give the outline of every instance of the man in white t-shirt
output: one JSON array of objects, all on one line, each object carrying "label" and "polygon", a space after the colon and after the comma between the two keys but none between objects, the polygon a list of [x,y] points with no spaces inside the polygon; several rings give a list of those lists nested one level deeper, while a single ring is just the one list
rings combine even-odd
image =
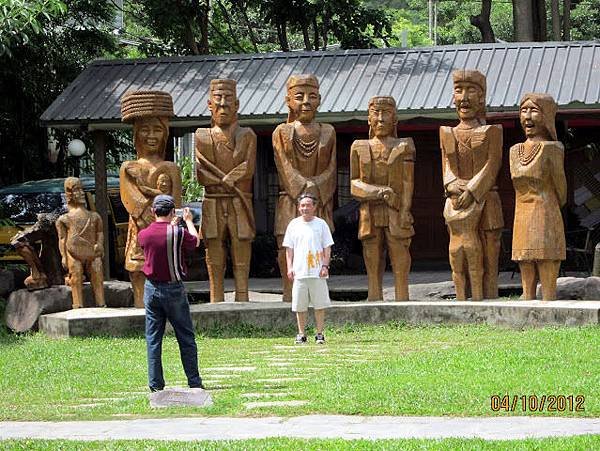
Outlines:
[{"label": "man in white t-shirt", "polygon": [[301,344],[306,342],[305,328],[309,303],[313,306],[315,315],[316,329],[317,333],[315,339],[317,344],[324,344],[325,340],[323,333],[325,314],[325,309],[331,305],[328,288],[326,280],[329,275],[329,262],[333,241],[330,229],[324,220],[315,216],[317,200],[312,194],[305,193],[298,198],[298,209],[301,215],[292,220],[288,225],[282,244],[286,249],[286,255],[288,272],[287,276],[293,282],[292,293],[292,311],[296,313],[298,328],[296,343]]}]

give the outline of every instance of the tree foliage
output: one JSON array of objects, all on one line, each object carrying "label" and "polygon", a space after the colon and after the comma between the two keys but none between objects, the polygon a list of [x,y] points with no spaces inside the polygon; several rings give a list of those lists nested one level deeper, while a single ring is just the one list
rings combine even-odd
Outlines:
[{"label": "tree foliage", "polygon": [[[61,175],[62,169],[60,165],[48,166],[46,131],[38,125],[41,114],[51,103],[82,70],[91,59],[118,53],[117,43],[111,31],[113,11],[110,3],[91,0],[63,0],[65,8],[58,10],[58,14],[37,14],[36,19],[39,33],[27,33],[27,39],[12,39],[8,44],[7,51],[0,56],[0,159],[0,185],[44,176]],[[59,135],[60,145],[64,147],[68,135],[62,131]]]},{"label": "tree foliage", "polygon": [[10,52],[13,45],[26,44],[30,41],[30,36],[38,34],[42,31],[44,21],[49,20],[66,12],[66,6],[61,0],[4,0],[1,5],[0,10],[0,55]]},{"label": "tree foliage", "polygon": [[587,0],[576,5],[571,14],[571,23],[572,27],[571,34],[571,38],[575,40],[587,40],[600,39],[600,0]]},{"label": "tree foliage", "polygon": [[365,48],[389,45],[392,29],[391,16],[382,9],[368,6],[361,0],[133,0],[128,7],[136,13],[133,18],[153,35],[159,42],[142,42],[146,54],[188,54],[256,52],[275,50],[287,51],[299,49],[310,50],[325,49],[332,44],[337,44],[343,48]]}]

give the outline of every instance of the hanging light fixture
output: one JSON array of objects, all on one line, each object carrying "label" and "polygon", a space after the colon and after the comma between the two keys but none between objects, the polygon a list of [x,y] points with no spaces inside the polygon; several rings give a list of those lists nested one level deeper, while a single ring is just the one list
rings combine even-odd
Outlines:
[{"label": "hanging light fixture", "polygon": [[78,139],[74,139],[68,143],[68,152],[70,156],[76,157],[80,157],[86,152],[86,148],[85,144],[82,140]]}]

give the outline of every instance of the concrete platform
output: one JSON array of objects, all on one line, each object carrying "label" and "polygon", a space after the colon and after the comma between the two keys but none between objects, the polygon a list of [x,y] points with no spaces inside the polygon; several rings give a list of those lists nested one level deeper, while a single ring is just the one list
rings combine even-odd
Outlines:
[{"label": "concrete platform", "polygon": [[[434,301],[386,302],[334,302],[327,315],[327,324],[368,323],[372,324],[399,321],[411,324],[489,324],[512,328],[555,326],[600,325],[600,301],[554,301],[550,302],[509,300],[492,300],[479,302]],[[98,335],[119,336],[144,333],[144,310],[131,308],[105,309],[86,308],[40,316],[39,329],[51,337],[78,337]],[[200,304],[191,306],[193,321],[198,331],[216,326],[225,326],[244,324],[268,328],[283,328],[295,325],[295,318],[288,303],[268,301],[242,303]]]}]

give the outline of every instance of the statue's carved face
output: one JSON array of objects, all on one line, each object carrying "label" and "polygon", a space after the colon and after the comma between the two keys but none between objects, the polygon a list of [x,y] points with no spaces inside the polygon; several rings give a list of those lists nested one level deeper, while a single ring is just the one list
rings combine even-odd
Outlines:
[{"label": "statue's carved face", "polygon": [[392,105],[383,103],[374,103],[369,109],[368,122],[372,131],[376,137],[383,138],[392,135],[394,127],[396,126],[396,111]]},{"label": "statue's carved face", "polygon": [[135,124],[135,144],[138,155],[142,156],[160,153],[164,151],[168,135],[168,131],[158,117],[139,118]]},{"label": "statue's carved face", "polygon": [[78,180],[70,184],[65,187],[65,194],[68,204],[77,205],[85,205],[86,203],[85,193],[82,186],[80,181]]},{"label": "statue's carved face", "polygon": [[296,86],[293,86],[288,92],[286,99],[287,106],[293,113],[296,119],[303,123],[308,123],[313,121],[314,119],[321,100],[318,88],[307,85],[300,85]]},{"label": "statue's carved face", "polygon": [[239,102],[234,91],[225,87],[221,87],[211,91],[209,100],[208,101],[209,110],[211,111],[212,118],[214,123],[219,126],[227,126],[232,124],[236,119],[237,113],[239,106]]},{"label": "statue's carved face", "polygon": [[172,183],[171,179],[168,175],[163,173],[158,176],[157,183],[157,187],[162,193],[167,194],[171,194],[172,190]]},{"label": "statue's carved face", "polygon": [[545,127],[543,114],[539,107],[531,100],[528,100],[522,104],[520,108],[520,123],[527,137],[529,138],[537,136],[542,136],[547,139],[550,139],[547,131]]},{"label": "statue's carved face", "polygon": [[455,82],[453,95],[454,103],[456,107],[458,116],[462,120],[467,120],[476,118],[483,109],[485,99],[483,97],[483,93],[480,87],[473,83],[466,81],[462,81],[458,82]]}]

